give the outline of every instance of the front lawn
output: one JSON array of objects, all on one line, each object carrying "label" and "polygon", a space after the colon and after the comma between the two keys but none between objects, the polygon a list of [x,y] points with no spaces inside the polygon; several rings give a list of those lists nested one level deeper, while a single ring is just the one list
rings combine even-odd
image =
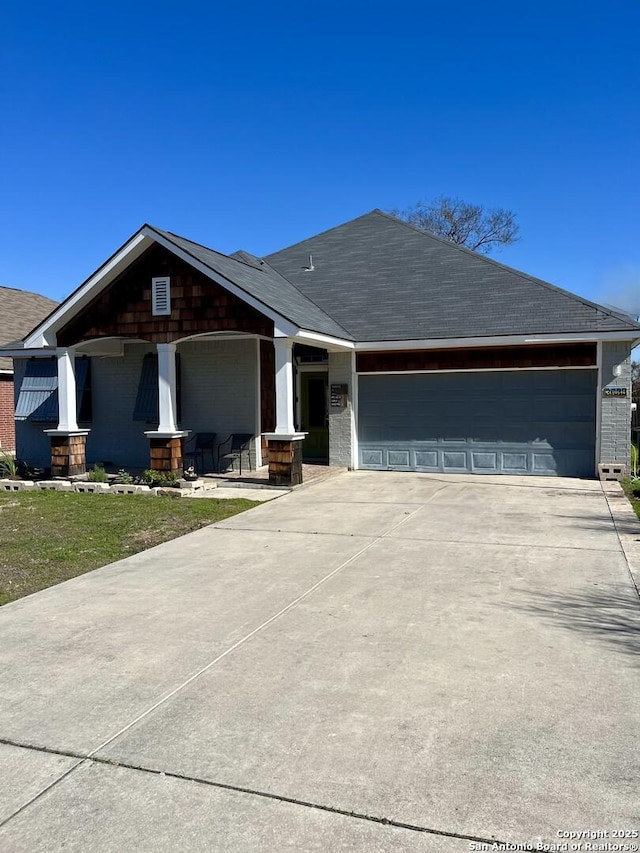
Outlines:
[{"label": "front lawn", "polygon": [[640,519],[640,480],[636,478],[635,480],[627,479],[623,480],[621,484],[635,511]]},{"label": "front lawn", "polygon": [[251,508],[257,504],[244,499],[225,500],[138,496],[91,495],[50,491],[0,493],[0,605],[37,591]]}]

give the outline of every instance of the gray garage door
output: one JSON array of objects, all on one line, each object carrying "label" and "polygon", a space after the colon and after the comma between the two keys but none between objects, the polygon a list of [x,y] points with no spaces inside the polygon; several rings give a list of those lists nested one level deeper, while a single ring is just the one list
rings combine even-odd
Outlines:
[{"label": "gray garage door", "polygon": [[537,371],[380,375],[361,375],[358,382],[359,455],[361,467],[367,469],[575,476],[594,476],[595,463],[596,371],[590,370]]}]

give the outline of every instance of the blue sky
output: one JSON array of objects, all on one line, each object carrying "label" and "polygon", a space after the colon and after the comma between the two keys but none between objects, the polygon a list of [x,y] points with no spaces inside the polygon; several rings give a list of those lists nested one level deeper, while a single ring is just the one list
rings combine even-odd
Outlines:
[{"label": "blue sky", "polygon": [[3,177],[0,195],[0,282],[62,299],[146,221],[229,253],[240,247],[264,255],[379,206],[387,210],[444,194],[515,211],[523,238],[495,258],[586,296],[640,313],[639,173],[640,109],[640,9],[636,2],[512,4],[498,0],[491,4],[302,2],[228,4],[193,2],[115,3],[10,4],[3,11],[0,100]]}]

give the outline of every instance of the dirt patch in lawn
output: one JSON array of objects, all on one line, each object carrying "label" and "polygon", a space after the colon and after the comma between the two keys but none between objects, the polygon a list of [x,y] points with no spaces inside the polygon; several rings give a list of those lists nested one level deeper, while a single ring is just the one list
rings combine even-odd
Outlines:
[{"label": "dirt patch in lawn", "polygon": [[219,501],[174,499],[170,497],[122,496],[45,491],[0,494],[0,605],[71,578],[254,507],[257,503],[243,499]]}]

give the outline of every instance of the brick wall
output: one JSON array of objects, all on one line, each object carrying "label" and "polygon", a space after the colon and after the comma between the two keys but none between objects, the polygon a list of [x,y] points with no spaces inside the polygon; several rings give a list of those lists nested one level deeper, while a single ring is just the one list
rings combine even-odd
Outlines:
[{"label": "brick wall", "polygon": [[3,450],[15,450],[14,396],[13,374],[0,374],[0,448]]},{"label": "brick wall", "polygon": [[[601,397],[600,459],[601,463],[616,463],[630,466],[631,389],[630,342],[604,342],[602,346],[602,389],[613,386],[627,388],[628,397]],[[618,377],[613,374],[617,365],[621,372]]]},{"label": "brick wall", "polygon": [[348,397],[346,407],[334,408],[329,406],[329,464],[337,466],[351,466],[352,438],[352,410],[353,392],[351,367],[352,355],[349,351],[328,354],[329,384],[346,384],[348,388]]}]

